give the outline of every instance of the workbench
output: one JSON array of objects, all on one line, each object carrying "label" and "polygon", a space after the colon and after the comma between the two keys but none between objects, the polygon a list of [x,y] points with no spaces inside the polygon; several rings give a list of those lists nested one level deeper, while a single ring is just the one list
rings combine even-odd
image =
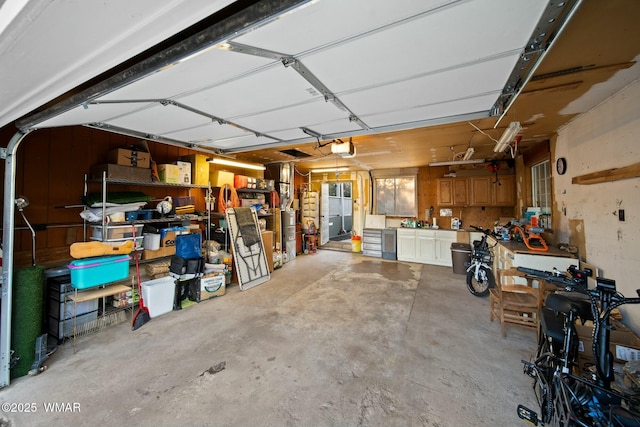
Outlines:
[{"label": "workbench", "polygon": [[551,272],[554,268],[562,272],[566,271],[570,265],[578,265],[579,261],[575,254],[570,253],[551,246],[545,252],[530,250],[524,243],[511,240],[507,241],[497,240],[493,237],[489,237],[488,242],[490,246],[495,246],[493,249],[494,256],[493,271],[495,276],[497,269],[506,269],[518,267],[524,267]]}]

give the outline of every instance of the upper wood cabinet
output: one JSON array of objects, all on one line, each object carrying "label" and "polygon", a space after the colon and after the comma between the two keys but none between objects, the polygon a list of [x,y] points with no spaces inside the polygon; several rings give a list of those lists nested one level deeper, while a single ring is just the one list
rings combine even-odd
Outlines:
[{"label": "upper wood cabinet", "polygon": [[493,184],[494,191],[493,194],[494,198],[493,199],[495,206],[512,206],[516,205],[516,181],[514,175],[506,175],[504,176],[499,176],[500,185],[496,184]]},{"label": "upper wood cabinet", "polygon": [[437,180],[438,189],[438,206],[513,206],[516,204],[515,175],[501,175],[499,178],[500,185],[495,183],[495,176],[484,176],[464,178],[444,178]]},{"label": "upper wood cabinet", "polygon": [[470,193],[471,206],[513,206],[516,204],[515,183],[515,175],[501,175],[499,178],[499,184],[497,184],[494,176],[470,177]]},{"label": "upper wood cabinet", "polygon": [[437,197],[439,206],[465,206],[469,204],[468,189],[468,179],[464,178],[443,178],[437,180]]},{"label": "upper wood cabinet", "polygon": [[486,176],[481,177],[473,177],[469,178],[470,184],[470,197],[472,206],[489,206],[493,204],[492,199],[492,177]]}]

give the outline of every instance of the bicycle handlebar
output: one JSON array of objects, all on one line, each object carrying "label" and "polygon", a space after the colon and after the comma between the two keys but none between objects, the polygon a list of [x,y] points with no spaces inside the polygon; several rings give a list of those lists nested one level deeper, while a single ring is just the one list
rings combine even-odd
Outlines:
[{"label": "bicycle handlebar", "polygon": [[615,291],[615,282],[606,279],[598,278],[596,289],[588,289],[587,284],[587,277],[591,277],[592,273],[591,269],[578,270],[576,266],[572,264],[567,271],[569,273],[564,273],[557,271],[550,272],[523,267],[517,267],[517,270],[529,275],[542,279],[549,283],[560,286],[586,294],[599,299],[602,292],[607,292],[611,297],[611,301],[617,306],[624,304],[640,304],[640,289],[636,290],[639,298],[627,298]]},{"label": "bicycle handlebar", "polygon": [[587,277],[591,276],[592,273],[590,269],[578,270],[576,266],[573,265],[568,268],[568,274],[555,270],[551,272],[523,267],[517,267],[517,270],[529,275],[542,279],[549,283],[559,286],[568,288],[572,288],[576,287],[579,292],[587,293]]},{"label": "bicycle handlebar", "polygon": [[487,235],[496,236],[498,235],[492,231],[493,230],[483,228],[478,226],[470,225],[469,227],[475,230],[482,232]]}]

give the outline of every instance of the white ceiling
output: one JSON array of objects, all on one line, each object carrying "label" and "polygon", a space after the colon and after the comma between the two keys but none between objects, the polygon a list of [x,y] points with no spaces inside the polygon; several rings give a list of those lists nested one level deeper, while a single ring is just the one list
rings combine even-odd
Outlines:
[{"label": "white ceiling", "polygon": [[[114,74],[124,85],[104,85],[78,91],[74,99],[21,122],[32,128],[74,125],[85,125],[217,151],[242,151],[260,147],[314,141],[302,128],[317,132],[324,139],[366,133],[376,133],[488,116],[548,6],[547,0],[321,0],[296,2],[301,6],[252,22],[253,15],[236,14],[226,27],[212,19],[212,25],[223,28],[199,48],[199,54],[186,50],[169,63],[150,67],[134,79],[127,78],[126,71]],[[0,25],[13,15],[0,35],[0,82],[12,82],[1,86],[0,126],[10,123],[228,5],[232,1],[176,0],[163,2],[114,0],[22,1],[5,0],[0,9]],[[265,0],[255,3],[268,9],[278,2]]]}]

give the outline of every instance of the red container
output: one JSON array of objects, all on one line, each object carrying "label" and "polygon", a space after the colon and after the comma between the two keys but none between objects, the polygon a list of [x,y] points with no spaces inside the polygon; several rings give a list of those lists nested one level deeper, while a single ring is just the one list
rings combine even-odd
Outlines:
[{"label": "red container", "polygon": [[239,175],[235,175],[234,178],[234,188],[247,188],[248,186],[249,178],[246,176]]}]

